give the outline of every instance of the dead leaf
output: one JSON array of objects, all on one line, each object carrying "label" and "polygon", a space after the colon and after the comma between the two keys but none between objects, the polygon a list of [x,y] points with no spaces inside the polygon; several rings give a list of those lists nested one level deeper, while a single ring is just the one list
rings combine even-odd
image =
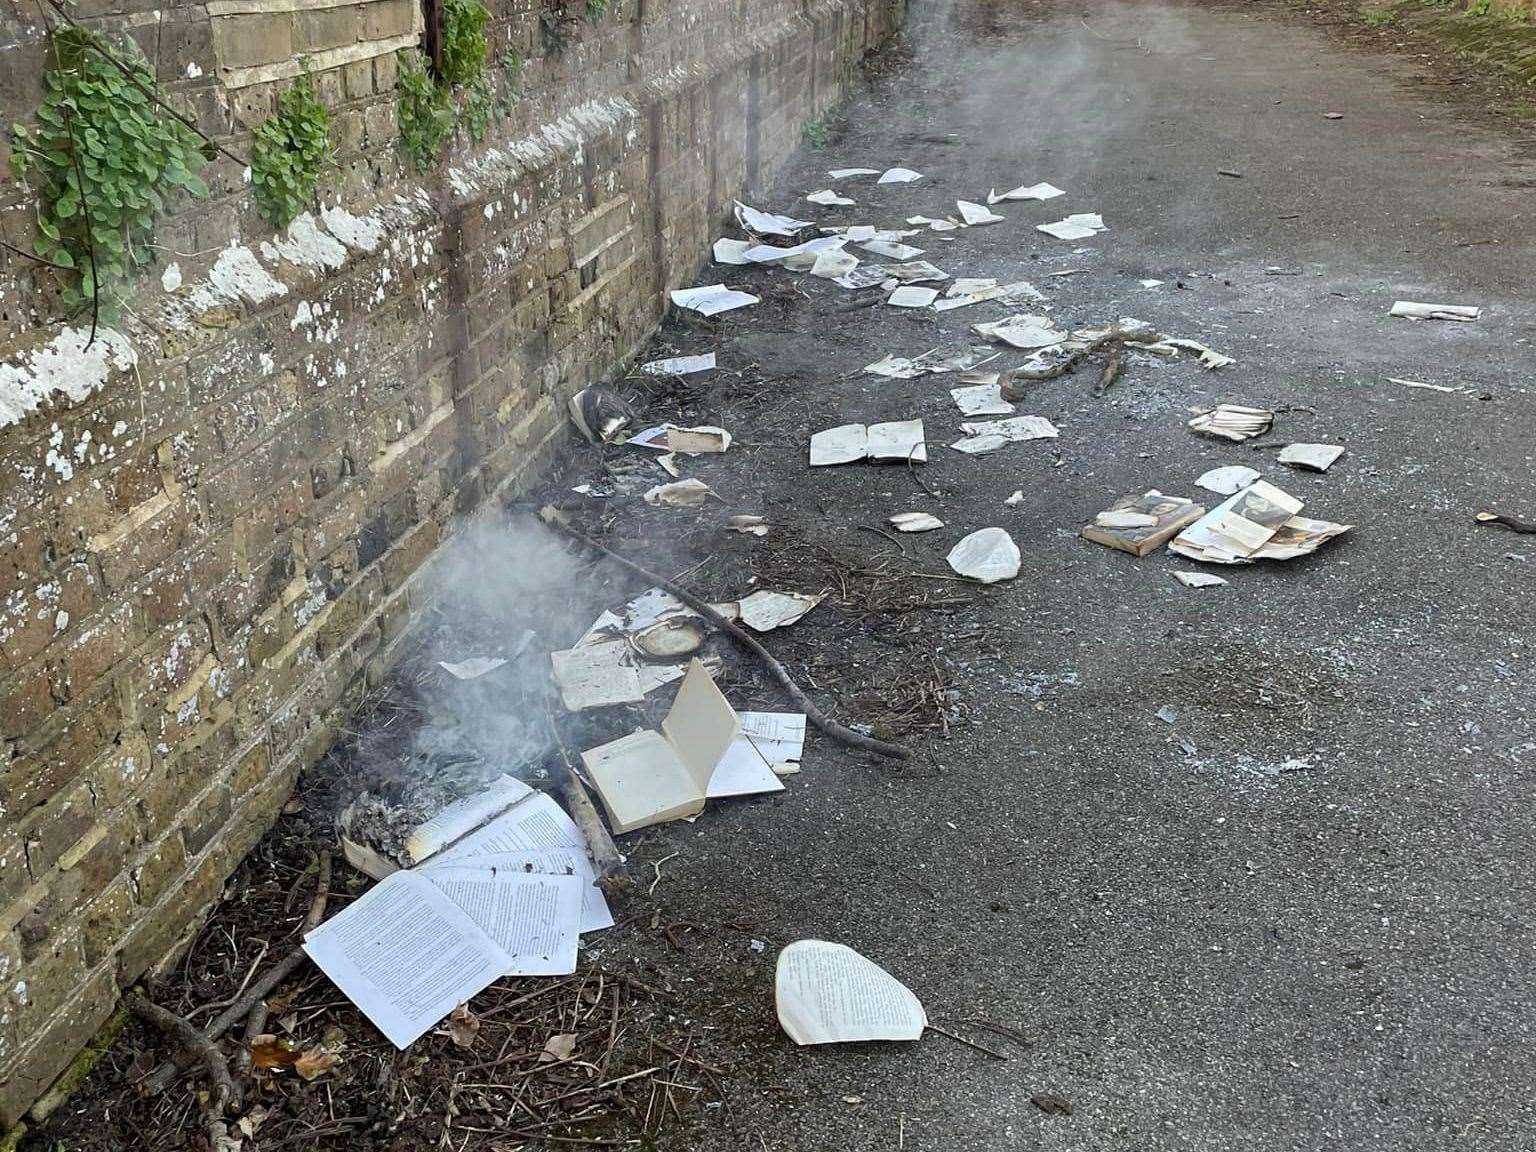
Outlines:
[{"label": "dead leaf", "polygon": [[449,1017],[449,1031],[450,1037],[455,1046],[464,1049],[472,1048],[477,1038],[481,1026],[478,1018],[469,1008],[467,1004],[459,1004]]},{"label": "dead leaf", "polygon": [[250,1047],[253,1068],[266,1069],[291,1066],[295,1064],[299,1058],[299,1053],[288,1041],[280,1039],[272,1034],[263,1034],[253,1038]]},{"label": "dead leaf", "polygon": [[1049,1093],[1039,1093],[1031,1096],[1031,1101],[1039,1110],[1048,1115],[1073,1115],[1073,1106],[1070,1101],[1060,1096]]},{"label": "dead leaf", "polygon": [[284,815],[295,815],[304,811],[305,805],[303,800],[296,798],[292,798],[283,807],[282,811]]},{"label": "dead leaf", "polygon": [[330,1071],[340,1063],[341,1059],[340,1053],[328,1050],[321,1044],[304,1051],[293,1064],[295,1072],[306,1081],[312,1081]]},{"label": "dead leaf", "polygon": [[270,1110],[258,1104],[237,1121],[237,1128],[244,1137],[250,1138],[255,1136],[257,1132],[268,1116]]},{"label": "dead leaf", "polygon": [[298,1012],[291,1012],[282,1016],[278,1021],[279,1026],[286,1032],[292,1034],[296,1029],[298,1022]]},{"label": "dead leaf", "polygon": [[555,1062],[570,1059],[574,1053],[577,1037],[576,1033],[563,1033],[551,1036],[544,1046],[539,1058],[539,1062]]}]

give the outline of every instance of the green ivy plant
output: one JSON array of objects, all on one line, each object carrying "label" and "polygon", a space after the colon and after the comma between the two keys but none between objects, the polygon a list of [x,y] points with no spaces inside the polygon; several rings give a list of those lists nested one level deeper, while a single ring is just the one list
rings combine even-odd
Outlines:
[{"label": "green ivy plant", "polygon": [[589,22],[596,23],[606,14],[611,0],[586,0],[586,14]]},{"label": "green ivy plant", "polygon": [[451,88],[468,87],[485,77],[489,52],[486,30],[490,15],[485,6],[477,0],[443,0],[441,11],[442,27],[441,80]]},{"label": "green ivy plant", "polygon": [[251,177],[259,209],[274,226],[282,229],[313,201],[322,170],[331,159],[330,114],[318,96],[307,70],[279,99],[277,111],[254,130],[251,160]]},{"label": "green ivy plant", "polygon": [[68,25],[50,31],[44,74],[44,95],[35,126],[13,125],[10,158],[13,173],[27,181],[36,198],[37,228],[33,250],[60,275],[65,304],[73,311],[90,302],[98,313],[115,314],[134,272],[151,261],[150,236],[167,198],[180,189],[201,197],[209,191],[198,174],[205,162],[200,136],[166,110],[151,67],[130,39],[120,51],[95,31]]},{"label": "green ivy plant", "polygon": [[425,59],[418,50],[407,48],[397,54],[397,99],[401,146],[416,172],[425,174],[434,166],[454,127],[454,115],[447,92],[437,84],[427,70]]}]

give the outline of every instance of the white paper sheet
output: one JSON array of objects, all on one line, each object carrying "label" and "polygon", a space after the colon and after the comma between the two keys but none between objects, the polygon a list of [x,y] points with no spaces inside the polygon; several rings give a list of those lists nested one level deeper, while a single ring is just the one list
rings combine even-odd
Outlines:
[{"label": "white paper sheet", "polygon": [[463,661],[455,662],[438,661],[438,666],[458,680],[472,680],[477,679],[503,666],[508,662],[505,658],[495,657],[475,657]]},{"label": "white paper sheet", "polygon": [[885,171],[880,177],[878,184],[888,184],[911,183],[923,179],[923,174],[907,168],[899,167],[894,167]]},{"label": "white paper sheet", "polygon": [[990,192],[988,198],[988,204],[995,204],[1011,200],[1037,200],[1042,201],[1065,195],[1064,191],[1044,181],[1031,186],[1021,186],[1001,194]]},{"label": "white paper sheet", "polygon": [[583,897],[579,932],[584,933],[607,929],[615,924],[603,892],[595,883],[595,871],[584,850],[579,847],[557,849],[531,849],[522,851],[477,853],[441,863],[433,860],[419,870],[429,876],[436,869],[470,868],[484,870],[494,869],[548,876],[573,877],[581,881]]},{"label": "white paper sheet", "polygon": [[956,203],[964,223],[971,227],[986,225],[1003,221],[1005,217],[990,211],[987,207],[970,201],[960,200]]},{"label": "white paper sheet", "polygon": [[1069,216],[1060,221],[1036,226],[1038,230],[1059,239],[1070,241],[1087,239],[1107,230],[1100,215],[1092,213],[1083,213]]},{"label": "white paper sheet", "polygon": [[692,310],[709,317],[758,303],[760,298],[749,293],[727,288],[723,283],[671,291],[670,295],[674,304],[683,309]]},{"label": "white paper sheet", "polygon": [[1021,563],[1021,553],[1014,541],[1004,529],[990,526],[971,533],[958,542],[945,559],[957,574],[988,584],[1017,577]]},{"label": "white paper sheet", "polygon": [[1447,321],[1472,322],[1480,318],[1481,307],[1473,306],[1426,303],[1409,301],[1396,301],[1389,312],[1390,316],[1422,320],[1433,319]]},{"label": "white paper sheet", "polygon": [[806,201],[822,206],[854,206],[857,202],[850,198],[842,196],[830,189],[816,190],[806,196]]},{"label": "white paper sheet", "polygon": [[868,450],[868,428],[861,424],[848,424],[816,432],[811,437],[809,452],[809,463],[811,467],[834,465],[857,461],[865,458]]},{"label": "white paper sheet", "polygon": [[460,908],[423,875],[408,871],[394,873],[307,935],[302,945],[311,959],[399,1050],[407,1047],[447,1015],[503,975],[512,958]]},{"label": "white paper sheet", "polygon": [[880,175],[879,170],[855,167],[831,170],[828,174],[831,179],[838,180],[861,176]]},{"label": "white paper sheet", "polygon": [[776,965],[775,992],[777,1013],[782,1027],[797,1044],[808,1045],[824,1043],[919,1039],[928,1022],[922,1004],[913,993],[879,966],[845,945],[819,940],[801,940],[782,949]]},{"label": "white paper sheet", "polygon": [[1010,415],[1016,411],[1012,403],[1002,399],[999,384],[983,384],[951,389],[950,394],[964,416],[987,416]]},{"label": "white paper sheet", "polygon": [[582,645],[569,650],[551,653],[553,675],[560,689],[563,702],[568,711],[576,712],[591,708],[627,703],[638,703],[644,699],[634,668],[628,663],[628,644],[620,640]]},{"label": "white paper sheet", "polygon": [[813,268],[820,255],[839,252],[847,242],[846,238],[839,236],[827,236],[815,238],[790,247],[782,247],[767,244],[754,246],[743,254],[748,263],[769,265],[778,264],[790,271],[804,271]]},{"label": "white paper sheet", "polygon": [[404,853],[411,864],[418,864],[430,858],[531,795],[534,790],[521,780],[502,774],[481,791],[452,803],[418,826],[407,839]]},{"label": "white paper sheet", "polygon": [[924,254],[924,250],[901,243],[876,239],[860,244],[864,251],[881,257],[902,262],[912,260]]},{"label": "white paper sheet", "polygon": [[805,730],[805,714],[747,712],[739,714],[741,729],[710,779],[708,794],[710,799],[782,791],[784,787],[775,771],[775,767],[798,763],[802,756]]},{"label": "white paper sheet", "polygon": [[754,246],[753,242],[726,238],[721,238],[716,241],[713,247],[713,256],[716,263],[739,266],[748,264],[744,254]]},{"label": "white paper sheet", "polygon": [[648,375],[686,375],[716,369],[716,354],[711,352],[703,355],[673,357],[649,362],[641,366],[641,371]]},{"label": "white paper sheet", "polygon": [[444,865],[425,872],[427,878],[475,921],[477,925],[501,947],[511,960],[505,976],[567,975],[575,971],[581,921],[584,882],[578,877],[542,875],[471,864]]},{"label": "white paper sheet", "polygon": [[736,200],[735,207],[736,217],[741,226],[748,231],[760,235],[774,235],[791,236],[804,229],[812,226],[811,222],[801,221],[789,216],[763,212]]},{"label": "white paper sheet", "polygon": [[900,462],[923,463],[927,461],[926,447],[922,420],[913,420],[876,423],[868,426],[868,459],[877,462]]},{"label": "white paper sheet", "polygon": [[905,285],[896,289],[887,300],[889,306],[901,308],[926,308],[938,298],[937,290],[919,286]]}]

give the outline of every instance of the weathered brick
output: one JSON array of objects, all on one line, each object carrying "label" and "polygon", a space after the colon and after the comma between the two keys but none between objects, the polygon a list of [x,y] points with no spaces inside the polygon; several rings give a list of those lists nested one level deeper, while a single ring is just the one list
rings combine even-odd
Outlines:
[{"label": "weathered brick", "polygon": [[100,968],[95,971],[68,1002],[58,1007],[52,1016],[0,1070],[0,1123],[8,1127],[18,1122],[32,1102],[48,1087],[109,1017],[117,999],[117,988],[111,968]]},{"label": "weathered brick", "polygon": [[26,844],[28,867],[34,877],[41,877],[98,822],[95,799],[89,783],[80,781],[57,795],[27,816],[20,826],[20,832]]},{"label": "weathered brick", "polygon": [[183,870],[187,857],[184,846],[179,836],[173,832],[151,847],[132,872],[138,902],[145,906],[152,906],[171,887]]},{"label": "weathered brick", "polygon": [[87,963],[94,966],[111,955],[126,932],[138,910],[133,898],[131,884],[127,876],[117,876],[83,910],[81,918],[81,933],[82,947]]}]

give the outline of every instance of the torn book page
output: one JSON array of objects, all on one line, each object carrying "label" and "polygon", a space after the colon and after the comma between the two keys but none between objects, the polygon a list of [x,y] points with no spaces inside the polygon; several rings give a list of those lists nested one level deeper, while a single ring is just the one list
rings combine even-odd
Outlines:
[{"label": "torn book page", "polygon": [[1006,218],[1001,215],[991,212],[988,207],[967,200],[958,200],[957,207],[966,226],[973,227],[1001,222]]},{"label": "torn book page", "polygon": [[1293,443],[1282,449],[1278,457],[1280,463],[1307,470],[1324,473],[1343,453],[1345,449],[1341,446],[1311,443]]},{"label": "torn book page", "polygon": [[823,596],[760,590],[752,593],[739,601],[739,622],[757,632],[766,632],[796,623],[821,602]]},{"label": "torn book page", "polygon": [[775,792],[785,790],[779,775],[787,767],[798,764],[802,757],[806,726],[805,714],[786,713],[744,712],[739,714],[740,729],[736,738],[715,769],[707,793],[710,799]]},{"label": "torn book page", "polygon": [[870,240],[859,245],[867,253],[889,259],[903,262],[912,260],[924,254],[924,250],[901,243],[881,240]]},{"label": "torn book page", "polygon": [[994,383],[955,388],[950,390],[951,395],[963,415],[970,416],[1012,415],[1015,411],[1014,405],[1001,397],[1000,385]]},{"label": "torn book page", "polygon": [[428,860],[530,796],[534,791],[527,783],[501,773],[493,782],[479,792],[450,804],[416,827],[404,841],[402,860],[414,866]]},{"label": "torn book page", "polygon": [[754,246],[753,242],[726,238],[720,238],[713,245],[713,258],[716,263],[731,265],[745,265],[749,263],[744,254]]},{"label": "torn book page", "polygon": [[739,201],[735,201],[735,215],[738,222],[745,230],[758,235],[778,235],[791,237],[800,231],[813,226],[811,222],[801,221],[785,215],[779,215],[760,211]]},{"label": "torn book page", "polygon": [[1228,496],[1233,495],[1250,485],[1261,476],[1260,472],[1252,468],[1244,466],[1222,466],[1207,471],[1194,481],[1196,485],[1221,495]]},{"label": "torn book page", "polygon": [[868,428],[862,424],[848,424],[813,433],[810,443],[809,465],[813,467],[843,464],[864,459],[868,451]]},{"label": "torn book page", "polygon": [[593,708],[642,702],[644,698],[633,666],[629,663],[627,642],[619,640],[582,645],[569,650],[552,652],[551,657],[554,678],[560,690],[564,705],[568,711],[577,712]]},{"label": "torn book page", "polygon": [[422,874],[467,914],[510,958],[506,976],[536,976],[567,975],[575,971],[581,926],[584,881],[576,876],[551,876],[465,863],[439,866]]},{"label": "torn book page", "polygon": [[819,251],[809,271],[812,276],[836,281],[840,278],[851,274],[860,266],[860,259],[851,253],[839,249]]},{"label": "torn book page", "polygon": [[1059,437],[1059,430],[1048,419],[1039,416],[1025,415],[993,420],[961,423],[961,431],[970,436],[999,436],[1009,442],[1016,442]]},{"label": "torn book page", "polygon": [[876,270],[880,271],[888,278],[893,279],[903,284],[914,284],[945,281],[950,275],[928,261],[915,261],[905,264],[875,266]]},{"label": "torn book page", "polygon": [[884,284],[887,280],[885,273],[879,266],[866,265],[862,267],[856,266],[849,271],[833,278],[834,283],[849,290],[858,290]]},{"label": "torn book page", "polygon": [[1206,509],[1186,498],[1168,496],[1154,489],[1121,497],[1079,531],[1083,538],[1140,557],[1149,553],[1205,514]]},{"label": "torn book page", "polygon": [[1073,241],[1088,239],[1107,230],[1100,215],[1091,213],[1083,213],[1069,216],[1060,221],[1036,226],[1037,230],[1062,240]]},{"label": "torn book page", "polygon": [[951,218],[936,219],[920,215],[907,217],[906,222],[910,225],[926,227],[931,231],[940,233],[956,231],[962,226],[959,222]]},{"label": "torn book page", "polygon": [[895,514],[888,519],[888,523],[902,533],[918,533],[944,528],[944,522],[930,513],[913,511]]},{"label": "torn book page", "polygon": [[776,1011],[783,1030],[799,1045],[876,1041],[910,1041],[919,1039],[928,1021],[919,998],[886,971],[851,948],[836,943],[809,939],[793,942],[779,953],[775,974]]},{"label": "torn book page", "polygon": [[927,374],[930,369],[918,360],[888,355],[880,360],[864,367],[863,372],[894,379],[911,379]]},{"label": "torn book page", "polygon": [[677,307],[694,311],[709,317],[758,303],[760,298],[749,293],[728,288],[723,283],[686,289],[675,290],[670,293],[671,300]]},{"label": "torn book page", "polygon": [[948,564],[958,574],[985,584],[989,584],[1016,577],[1020,569],[1021,553],[1009,534],[1000,527],[988,527],[969,534],[956,544],[946,557]]},{"label": "torn book page", "polygon": [[649,362],[641,366],[642,373],[655,376],[676,375],[685,375],[714,370],[716,366],[716,354],[711,352],[703,355],[673,357]]},{"label": "torn book page", "polygon": [[1423,303],[1410,301],[1396,301],[1391,309],[1389,315],[1417,320],[1433,320],[1471,322],[1480,318],[1482,308],[1474,306]]},{"label": "torn book page", "polygon": [[644,502],[655,507],[694,507],[702,504],[714,494],[707,484],[696,478],[688,478],[683,480],[656,486],[644,493]]},{"label": "torn book page", "polygon": [[888,306],[902,308],[928,308],[938,297],[938,290],[912,285],[903,285],[895,290],[887,299]]},{"label": "torn book page", "polygon": [[806,201],[822,206],[836,206],[843,207],[856,205],[856,201],[850,198],[842,196],[830,189],[823,189],[812,192],[805,197]]},{"label": "torn book page", "polygon": [[1198,355],[1202,366],[1209,370],[1214,370],[1229,366],[1236,362],[1234,358],[1215,351],[1202,342],[1185,338],[1168,337],[1157,343],[1142,346],[1141,350],[1156,354],[1167,355],[1166,349],[1194,352]]},{"label": "torn book page", "polygon": [[878,184],[898,184],[915,182],[923,178],[922,174],[911,169],[900,167],[893,167],[885,171],[878,180]]},{"label": "torn book page", "polygon": [[432,861],[419,871],[431,880],[438,870],[471,869],[483,872],[492,870],[560,877],[572,877],[580,881],[581,903],[579,932],[584,933],[612,928],[614,920],[601,889],[597,887],[595,869],[581,846],[563,848],[491,850],[464,855],[454,860]]},{"label": "torn book page", "polygon": [[498,657],[477,657],[457,662],[438,661],[438,666],[455,678],[461,680],[475,680],[509,663],[506,659]]},{"label": "torn book page", "polygon": [[399,870],[305,936],[302,947],[316,965],[398,1049],[404,1049],[446,1017],[458,1004],[466,1002],[503,975],[513,960],[474,920],[420,873]]},{"label": "torn book page", "polygon": [[1170,543],[1171,550],[1194,559],[1217,563],[1246,563],[1303,507],[1302,502],[1261,479],[1230,498],[1178,534]]},{"label": "torn book page", "polygon": [[719,426],[698,426],[684,428],[666,425],[666,448],[670,451],[692,456],[703,454],[718,454],[726,452],[732,442],[731,434]]},{"label": "torn book page", "polygon": [[1046,182],[1041,182],[1030,186],[1021,186],[1000,194],[989,192],[988,203],[992,205],[1006,201],[1049,200],[1066,194],[1064,191]]},{"label": "torn book page", "polygon": [[1193,571],[1174,570],[1173,575],[1183,586],[1191,588],[1202,588],[1228,585],[1229,581],[1222,577],[1208,573]]},{"label": "torn book page", "polygon": [[805,271],[814,267],[819,256],[824,253],[840,251],[847,242],[842,236],[816,237],[792,247],[780,247],[772,245],[760,245],[750,248],[745,254],[745,259],[752,264],[777,264],[790,271]]},{"label": "torn book page", "polygon": [[999,321],[974,325],[972,330],[986,339],[1006,344],[1012,347],[1028,350],[1046,347],[1061,343],[1067,339],[1067,334],[1060,329],[1050,317],[1033,314],[1018,314]]},{"label": "torn book page", "polygon": [[880,175],[880,171],[875,169],[854,167],[854,168],[835,169],[828,172],[829,177],[834,180],[839,180],[862,176],[871,176]]},{"label": "torn book page", "polygon": [[1271,410],[1230,404],[1221,404],[1215,408],[1197,415],[1188,422],[1188,426],[1196,432],[1237,442],[1244,441],[1268,432],[1272,428],[1274,415]]}]

